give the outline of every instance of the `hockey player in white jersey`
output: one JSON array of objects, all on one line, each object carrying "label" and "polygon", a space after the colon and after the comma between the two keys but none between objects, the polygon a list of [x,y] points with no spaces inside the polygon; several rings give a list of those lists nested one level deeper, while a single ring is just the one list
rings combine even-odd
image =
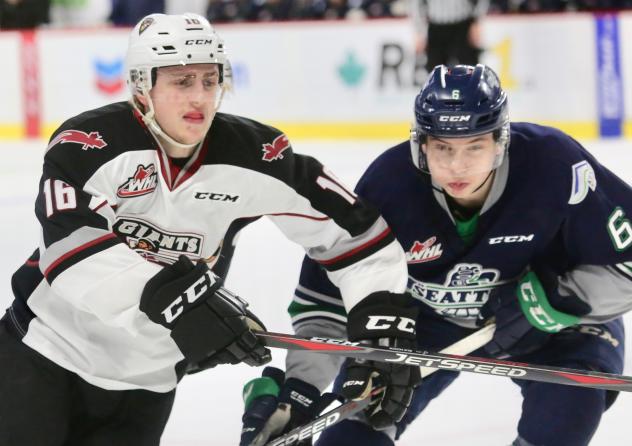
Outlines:
[{"label": "hockey player in white jersey", "polygon": [[351,193],[315,159],[294,154],[287,137],[276,129],[251,120],[217,112],[231,77],[222,40],[204,17],[191,14],[172,16],[153,14],[144,18],[131,32],[127,60],[131,99],[71,117],[54,133],[47,148],[35,211],[41,226],[40,246],[12,278],[15,300],[0,323],[0,442],[1,446],[158,445],[172,405],[176,384],[185,374],[228,363],[265,364],[271,356],[251,330],[263,327],[244,302],[222,287],[236,233],[246,225],[265,215],[290,239],[302,245],[308,256],[325,267],[331,280],[341,288],[347,308],[364,307],[368,316],[375,307],[364,302],[380,302],[380,309],[395,316],[411,313],[395,302],[407,283],[404,252],[377,211]]}]

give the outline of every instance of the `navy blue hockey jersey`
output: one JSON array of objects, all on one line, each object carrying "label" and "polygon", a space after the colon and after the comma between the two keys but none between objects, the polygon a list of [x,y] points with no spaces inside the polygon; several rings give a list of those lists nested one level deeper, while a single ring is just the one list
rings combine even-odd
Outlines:
[{"label": "navy blue hockey jersey", "polygon": [[[408,291],[417,300],[451,322],[466,327],[474,327],[481,308],[493,292],[502,293],[500,298],[515,298],[516,281],[530,268],[544,268],[558,276],[558,290],[561,295],[575,295],[589,305],[592,311],[580,320],[585,323],[601,322],[615,318],[632,307],[632,189],[593,157],[580,144],[558,130],[526,123],[511,123],[511,143],[505,161],[497,170],[491,190],[481,210],[473,239],[467,244],[460,237],[443,193],[432,187],[429,176],[416,169],[412,163],[408,141],[386,151],[373,162],[359,181],[355,191],[379,209],[406,253],[408,268]],[[306,258],[290,311],[296,331],[308,335],[326,332],[330,336],[344,336],[345,312],[337,288],[328,281],[320,266]],[[289,357],[288,362],[289,375],[311,380],[310,366]],[[319,384],[323,377],[312,378]]]}]

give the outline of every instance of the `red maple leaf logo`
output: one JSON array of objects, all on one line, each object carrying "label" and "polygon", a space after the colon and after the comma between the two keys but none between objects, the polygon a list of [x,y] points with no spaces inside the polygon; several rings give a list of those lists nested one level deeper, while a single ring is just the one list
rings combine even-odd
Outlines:
[{"label": "red maple leaf logo", "polygon": [[262,149],[264,153],[262,159],[269,162],[279,159],[283,159],[283,152],[291,147],[288,139],[286,135],[282,134],[273,140],[272,144],[268,143],[263,144]]},{"label": "red maple leaf logo", "polygon": [[424,249],[424,245],[418,241],[415,241],[411,249],[410,250],[411,253],[419,253]]},{"label": "red maple leaf logo", "polygon": [[155,172],[155,168],[153,164],[152,164],[147,168],[143,167],[145,166],[140,165],[138,166],[136,171],[133,177],[133,180],[142,180],[148,177],[154,173]]},{"label": "red maple leaf logo", "polygon": [[416,240],[410,250],[410,253],[413,254],[419,253],[433,245],[436,240],[436,239],[435,235],[424,242],[422,243]]},{"label": "red maple leaf logo", "polygon": [[92,148],[101,149],[107,146],[107,143],[105,142],[97,131],[88,133],[77,130],[65,130],[56,136],[49,144],[47,150],[59,143],[73,143],[82,144],[82,150],[87,150]]}]

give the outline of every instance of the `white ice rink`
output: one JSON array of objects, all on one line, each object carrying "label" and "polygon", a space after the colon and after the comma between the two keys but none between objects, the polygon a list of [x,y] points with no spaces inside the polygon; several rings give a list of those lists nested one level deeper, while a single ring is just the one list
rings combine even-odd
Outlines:
[{"label": "white ice rink", "polygon": [[[439,399],[435,400],[398,443],[403,446],[507,446],[515,437],[521,402],[518,387],[506,378],[463,374]],[[173,412],[162,441],[163,446],[229,446],[238,444],[242,408],[241,389],[245,381],[258,375],[261,371],[244,366],[225,366],[186,378],[181,383]],[[287,241],[274,226],[266,221],[258,221],[243,231],[227,285],[250,302],[254,310],[273,332],[290,332],[290,322],[285,310],[290,301],[296,281],[302,253],[301,249]],[[11,301],[10,276],[37,245],[38,229],[33,210],[44,142],[1,142],[0,151],[5,155],[0,166],[0,230],[4,235],[0,240],[0,304],[4,309]],[[300,142],[295,142],[295,150],[318,157],[349,185],[353,185],[370,161],[393,142]],[[591,445],[598,446],[632,445],[632,394],[624,393],[606,414]],[[586,142],[586,146],[603,162],[628,182],[632,184],[632,145],[628,142]],[[276,349],[273,353],[275,365],[283,365],[284,352]],[[632,374],[632,354],[626,362],[626,374]],[[628,334],[628,345],[632,339]]]}]

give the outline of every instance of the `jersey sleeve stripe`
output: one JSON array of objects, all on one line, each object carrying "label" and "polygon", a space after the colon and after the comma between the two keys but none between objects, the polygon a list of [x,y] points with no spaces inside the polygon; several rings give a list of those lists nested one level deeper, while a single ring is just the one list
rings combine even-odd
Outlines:
[{"label": "jersey sleeve stripe", "polygon": [[325,320],[339,324],[346,324],[347,320],[347,317],[345,309],[338,306],[334,306],[326,304],[314,304],[308,301],[305,301],[295,296],[287,310],[290,316],[294,327],[307,321],[321,320]]},{"label": "jersey sleeve stripe", "polygon": [[622,276],[630,280],[632,280],[632,269],[629,264],[629,262],[625,262],[627,263],[622,263],[614,265],[614,270]]},{"label": "jersey sleeve stripe", "polygon": [[49,265],[44,272],[44,275],[49,283],[50,283],[62,272],[71,266],[88,257],[96,253],[104,250],[121,242],[114,233],[109,233],[82,245],[77,247],[58,258]]},{"label": "jersey sleeve stripe", "polygon": [[94,212],[98,212],[102,207],[108,204],[107,200],[104,200],[104,201],[97,205],[93,210]]},{"label": "jersey sleeve stripe", "polygon": [[324,260],[315,260],[320,264],[330,271],[341,269],[354,263],[376,252],[390,243],[395,240],[389,227],[372,239],[359,246],[333,258]]},{"label": "jersey sleeve stripe", "polygon": [[326,216],[324,217],[319,217],[302,214],[294,213],[275,213],[273,214],[269,214],[267,215],[274,216],[283,216],[298,217],[319,221],[325,221],[330,219],[331,218]]},{"label": "jersey sleeve stripe", "polygon": [[295,297],[305,299],[303,300],[308,301],[313,304],[319,304],[324,303],[344,308],[344,305],[342,299],[325,295],[306,288],[299,284],[295,291]]},{"label": "jersey sleeve stripe", "polygon": [[301,326],[309,323],[326,321],[340,326],[341,327],[346,327],[346,319],[336,315],[330,313],[322,312],[316,312],[307,312],[295,317],[292,317],[292,325],[295,331]]}]

